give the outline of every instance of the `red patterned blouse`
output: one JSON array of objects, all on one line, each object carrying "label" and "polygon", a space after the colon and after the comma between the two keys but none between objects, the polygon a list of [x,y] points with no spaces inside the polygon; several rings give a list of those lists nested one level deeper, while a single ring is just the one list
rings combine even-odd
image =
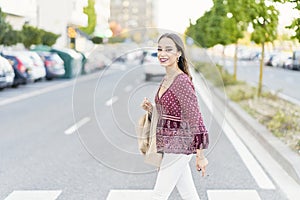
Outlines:
[{"label": "red patterned blouse", "polygon": [[159,117],[156,132],[156,139],[157,151],[166,153],[189,154],[196,153],[196,149],[204,149],[208,148],[209,141],[208,134],[201,115],[195,91],[194,86],[189,77],[186,74],[182,73],[175,77],[174,81],[167,90],[163,93],[161,97],[158,97],[159,89],[155,97],[155,101]]}]

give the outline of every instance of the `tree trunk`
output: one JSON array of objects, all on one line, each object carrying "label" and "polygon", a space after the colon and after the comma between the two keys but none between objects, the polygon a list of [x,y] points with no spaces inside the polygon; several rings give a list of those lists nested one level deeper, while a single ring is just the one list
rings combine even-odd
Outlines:
[{"label": "tree trunk", "polygon": [[262,46],[262,50],[260,62],[260,72],[259,76],[258,91],[258,97],[260,97],[262,92],[262,87],[263,75],[264,61],[265,45],[263,41]]},{"label": "tree trunk", "polygon": [[234,74],[233,74],[235,82],[237,79],[237,61],[238,57],[237,59],[238,47],[238,42],[236,42],[235,46],[234,61]]}]

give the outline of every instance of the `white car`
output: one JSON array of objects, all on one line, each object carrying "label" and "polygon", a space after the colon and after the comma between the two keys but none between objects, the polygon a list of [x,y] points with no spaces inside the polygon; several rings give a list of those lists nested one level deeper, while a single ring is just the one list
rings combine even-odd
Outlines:
[{"label": "white car", "polygon": [[148,50],[144,51],[144,56],[142,59],[141,63],[144,70],[145,76],[145,80],[148,81],[153,77],[158,76],[164,76],[166,72],[165,73],[165,68],[162,66],[160,64],[157,57],[157,51],[155,50]]},{"label": "white car", "polygon": [[13,83],[15,75],[14,70],[12,66],[7,59],[1,56],[0,57],[0,89],[7,87],[9,87],[13,85]]},{"label": "white car", "polygon": [[42,79],[46,76],[46,72],[43,61],[41,59],[37,53],[25,50],[23,51],[9,51],[4,53],[5,55],[14,56],[15,56],[21,66],[25,67],[25,68],[30,80],[35,81]]}]

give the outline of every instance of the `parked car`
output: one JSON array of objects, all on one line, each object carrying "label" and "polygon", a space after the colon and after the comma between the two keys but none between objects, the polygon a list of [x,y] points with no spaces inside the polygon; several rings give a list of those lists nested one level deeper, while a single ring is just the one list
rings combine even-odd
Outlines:
[{"label": "parked car", "polygon": [[271,61],[271,65],[274,67],[280,67],[284,68],[285,62],[292,56],[288,53],[284,52],[282,52],[275,54],[275,55]]},{"label": "parked car", "polygon": [[0,57],[0,89],[1,89],[12,86],[13,84],[15,75],[14,70],[12,66],[9,61],[5,58],[1,56]]},{"label": "parked car", "polygon": [[144,50],[144,55],[141,61],[142,66],[144,70],[145,76],[145,80],[148,81],[153,77],[157,76],[161,76],[165,75],[165,68],[162,66],[160,64],[157,57],[157,51],[155,50],[146,50],[145,52]]},{"label": "parked car", "polygon": [[36,53],[40,56],[44,63],[44,65],[46,72],[46,79],[49,80],[50,80],[54,78],[59,78],[63,77],[65,73],[64,62],[57,53],[51,52],[47,52],[39,51]]},{"label": "parked car", "polygon": [[2,56],[8,60],[12,66],[14,71],[15,77],[14,75],[14,80],[12,85],[13,87],[17,87],[21,84],[26,84],[30,79],[26,68],[22,62],[18,57],[11,55],[2,54]]},{"label": "parked car", "polygon": [[108,66],[112,63],[112,60],[108,58],[108,57],[103,54],[99,52],[100,53],[96,53],[90,54],[87,58],[87,62],[85,64],[84,69],[85,73],[89,73],[103,69]]},{"label": "parked car", "polygon": [[275,62],[274,64],[274,60],[276,60],[276,56],[278,56],[278,54],[274,53],[270,53],[272,54],[267,54],[266,57],[265,61],[265,65],[270,66],[274,66]]},{"label": "parked car", "polygon": [[293,69],[293,61],[292,56],[290,56],[286,58],[283,63],[283,68],[289,69]]},{"label": "parked car", "polygon": [[43,60],[41,58],[37,53],[38,52],[28,51],[23,51],[22,53],[27,56],[32,60],[34,66],[32,67],[30,75],[32,77],[33,81],[37,81],[42,79],[45,78],[46,75],[46,71]]},{"label": "parked car", "polygon": [[14,64],[18,66],[22,66],[25,67],[25,70],[27,74],[27,77],[25,77],[31,81],[35,81],[40,80],[46,76],[46,70],[45,70],[43,62],[36,52],[24,51],[8,51],[10,52],[6,52],[2,53],[6,56],[9,56],[14,57]]},{"label": "parked car", "polygon": [[296,51],[294,51],[293,54],[293,60],[292,69],[300,70],[300,50]]}]

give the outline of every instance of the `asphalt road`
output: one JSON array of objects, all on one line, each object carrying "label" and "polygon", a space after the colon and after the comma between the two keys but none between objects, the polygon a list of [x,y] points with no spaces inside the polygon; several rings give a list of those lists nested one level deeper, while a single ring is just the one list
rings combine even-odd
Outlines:
[{"label": "asphalt road", "polygon": [[[263,73],[263,88],[267,90],[279,93],[292,102],[296,102],[300,105],[300,94],[299,90],[300,80],[300,71],[284,69],[275,67],[265,66]],[[239,60],[237,70],[237,79],[245,81],[257,87],[259,78],[259,61],[251,61]],[[229,73],[233,74],[233,58],[225,58],[225,59],[215,56],[211,56],[212,60],[219,64],[223,66],[227,69]]]},{"label": "asphalt road", "polygon": [[[8,89],[0,92],[0,199],[9,199],[9,195],[14,194],[24,200],[25,191],[37,195],[37,191],[45,191],[43,200],[100,200],[108,199],[109,194],[116,190],[125,191],[132,190],[137,191],[152,190],[157,173],[156,169],[143,163],[142,157],[138,151],[134,128],[137,120],[143,113],[140,107],[141,100],[147,96],[152,102],[159,83],[160,77],[149,82],[145,82],[142,68],[136,63],[117,63],[104,70],[70,80],[59,80],[30,84],[17,89]],[[287,199],[268,174],[252,156],[241,151],[242,142],[230,139],[229,133],[231,129],[223,127],[225,108],[211,110],[201,97],[203,91],[198,91],[201,110],[210,133],[210,147],[207,151],[209,162],[207,176],[201,177],[194,167],[194,157],[190,164],[195,183],[201,199],[218,200],[221,196],[226,199],[226,193],[232,196],[235,192],[242,195],[243,199],[260,200],[283,200]],[[170,199],[179,200],[180,198],[175,189]],[[252,166],[261,170],[259,175],[253,171]],[[266,181],[265,185],[259,184],[262,179]],[[56,194],[51,197],[51,191]]]}]

